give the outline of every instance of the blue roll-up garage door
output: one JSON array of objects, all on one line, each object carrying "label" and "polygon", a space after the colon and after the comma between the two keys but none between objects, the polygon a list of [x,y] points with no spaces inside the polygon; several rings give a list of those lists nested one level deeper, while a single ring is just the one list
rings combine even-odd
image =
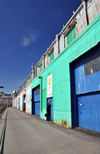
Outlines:
[{"label": "blue roll-up garage door", "polygon": [[33,95],[32,93],[33,97],[33,101],[32,104],[33,102],[32,106],[33,114],[40,115],[40,86],[37,86],[36,88],[32,90]]},{"label": "blue roll-up garage door", "polygon": [[74,69],[75,87],[75,95],[77,110],[78,126],[100,132],[100,49],[95,50],[97,51],[92,52],[88,55],[75,63],[74,64]]}]

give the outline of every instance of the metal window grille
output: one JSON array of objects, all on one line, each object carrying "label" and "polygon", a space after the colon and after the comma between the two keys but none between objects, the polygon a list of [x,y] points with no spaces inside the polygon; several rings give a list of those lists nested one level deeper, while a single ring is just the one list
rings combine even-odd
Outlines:
[{"label": "metal window grille", "polygon": [[54,58],[54,50],[50,55],[50,63]]},{"label": "metal window grille", "polygon": [[69,33],[67,36],[67,45],[69,45],[76,37],[76,25]]},{"label": "metal window grille", "polygon": [[39,95],[40,93],[40,88],[38,86],[35,91],[36,91],[36,95]]},{"label": "metal window grille", "polygon": [[96,72],[100,71],[100,53],[99,53],[95,55],[84,62],[84,64],[85,76],[92,74]]}]

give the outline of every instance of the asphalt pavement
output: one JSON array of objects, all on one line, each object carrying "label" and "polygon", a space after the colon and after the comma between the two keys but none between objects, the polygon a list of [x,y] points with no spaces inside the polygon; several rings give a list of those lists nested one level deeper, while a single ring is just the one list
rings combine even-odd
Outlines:
[{"label": "asphalt pavement", "polygon": [[[68,129],[61,126],[56,125],[51,122],[46,121],[41,119],[39,119],[34,115],[29,115],[13,108],[7,108],[8,112],[7,123],[5,139],[4,148],[4,154],[100,154],[100,139],[98,133],[95,135],[97,136],[93,135],[87,134],[78,130],[72,129]],[[3,115],[2,119],[2,121],[4,117]]]}]

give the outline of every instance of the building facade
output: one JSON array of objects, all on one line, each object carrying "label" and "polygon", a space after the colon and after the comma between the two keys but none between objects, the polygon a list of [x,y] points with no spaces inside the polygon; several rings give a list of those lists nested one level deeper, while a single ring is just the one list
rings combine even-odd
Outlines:
[{"label": "building facade", "polygon": [[[23,110],[30,114],[35,114],[39,116],[44,119],[46,119],[45,115],[47,111],[47,104],[50,103],[51,105],[51,114],[50,118],[54,123],[62,125],[69,128],[77,127],[77,126],[93,130],[100,132],[100,112],[99,114],[100,106],[100,78],[99,80],[100,72],[100,25],[100,0],[84,0],[77,10],[73,12],[73,15],[67,23],[63,28],[60,33],[56,35],[55,39],[36,65],[32,67],[32,71],[24,83],[19,90],[14,100],[13,106],[19,108],[20,105],[20,110]],[[14,104],[20,104],[19,106]]]}]

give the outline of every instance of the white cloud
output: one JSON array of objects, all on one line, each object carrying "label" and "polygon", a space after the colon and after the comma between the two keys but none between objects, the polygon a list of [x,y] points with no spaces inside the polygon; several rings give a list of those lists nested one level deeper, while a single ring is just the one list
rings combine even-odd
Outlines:
[{"label": "white cloud", "polygon": [[36,57],[34,55],[30,53],[29,55],[32,57]]},{"label": "white cloud", "polygon": [[35,42],[36,40],[39,36],[39,32],[36,30],[34,30],[31,28],[27,29],[24,30],[24,35],[22,37],[20,44],[24,47],[25,47]]},{"label": "white cloud", "polygon": [[33,58],[37,58],[37,54],[34,54],[30,53],[29,55]]},{"label": "white cloud", "polygon": [[29,39],[25,34],[22,38],[21,45],[24,47],[30,45],[31,39],[30,41],[30,37]]}]

